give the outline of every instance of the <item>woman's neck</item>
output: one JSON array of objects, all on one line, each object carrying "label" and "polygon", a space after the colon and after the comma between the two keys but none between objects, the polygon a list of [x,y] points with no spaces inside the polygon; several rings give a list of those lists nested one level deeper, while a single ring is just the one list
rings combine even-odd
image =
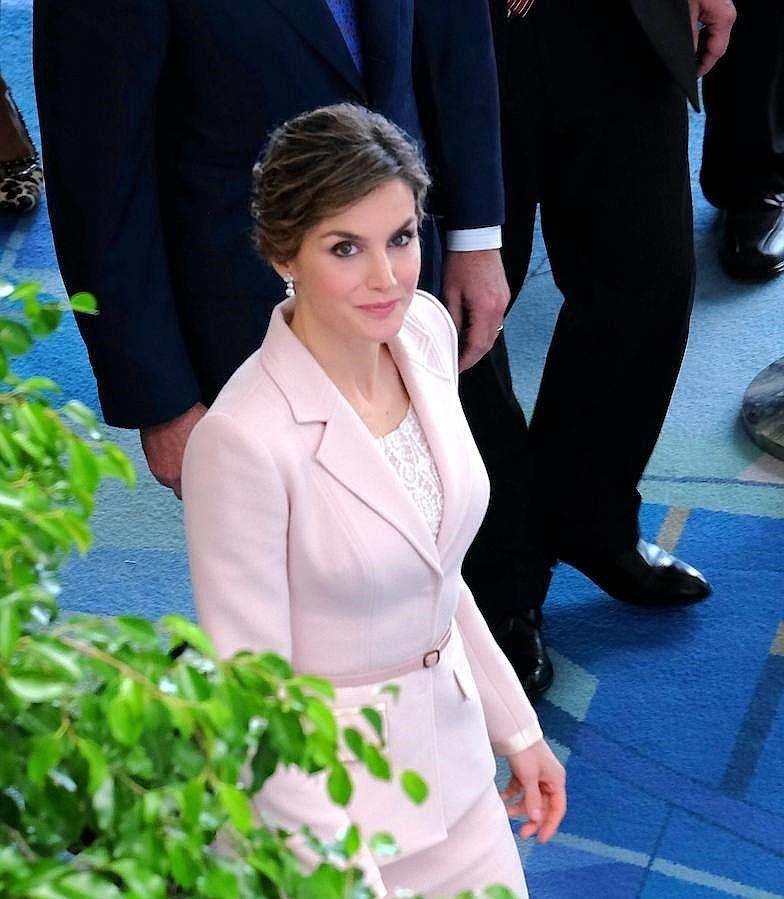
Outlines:
[{"label": "woman's neck", "polygon": [[290,324],[291,330],[314,357],[326,374],[375,436],[383,436],[398,426],[407,413],[409,399],[398,370],[387,344],[363,340],[348,341],[333,339],[322,331],[308,326],[307,319],[295,313]]}]

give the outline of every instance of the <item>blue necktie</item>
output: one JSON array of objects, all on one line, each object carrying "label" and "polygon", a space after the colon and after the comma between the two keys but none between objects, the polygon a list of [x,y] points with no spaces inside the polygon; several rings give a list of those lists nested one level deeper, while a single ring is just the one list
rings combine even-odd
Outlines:
[{"label": "blue necktie", "polygon": [[325,0],[339,28],[358,71],[362,72],[362,61],[359,24],[357,13],[357,0]]}]

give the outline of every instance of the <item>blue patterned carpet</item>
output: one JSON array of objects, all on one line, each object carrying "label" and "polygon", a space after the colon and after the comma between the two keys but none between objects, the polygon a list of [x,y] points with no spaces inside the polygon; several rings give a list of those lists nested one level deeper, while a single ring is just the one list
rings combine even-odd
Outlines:
[{"label": "blue patterned carpet", "polygon": [[[715,586],[715,596],[695,609],[650,614],[612,602],[572,569],[558,568],[546,612],[547,637],[556,654],[557,682],[539,708],[545,729],[569,767],[570,809],[561,832],[549,846],[521,845],[533,899],[712,899],[723,896],[784,899],[784,465],[762,454],[744,437],[737,420],[742,391],[757,371],[784,353],[784,280],[748,288],[726,280],[715,262],[716,216],[701,198],[695,182],[699,283],[690,347],[666,427],[644,481],[643,531],[704,570]],[[72,609],[143,614],[153,617],[168,611],[192,613],[179,504],[146,476],[134,434],[115,433],[134,458],[142,478],[134,495],[115,487],[105,488],[95,522],[98,544],[88,559],[74,561],[67,573],[63,604]],[[540,240],[527,286],[506,330],[514,352],[515,383],[529,410],[558,303]],[[15,280],[36,279],[53,295],[62,295],[44,206],[25,218],[0,214],[0,274]],[[0,35],[3,71],[32,129],[35,125],[29,49],[30,0],[2,0]],[[82,345],[70,320],[30,363],[31,369],[54,374],[69,393],[96,407],[96,395]],[[701,119],[692,116],[694,171],[698,165]]]}]

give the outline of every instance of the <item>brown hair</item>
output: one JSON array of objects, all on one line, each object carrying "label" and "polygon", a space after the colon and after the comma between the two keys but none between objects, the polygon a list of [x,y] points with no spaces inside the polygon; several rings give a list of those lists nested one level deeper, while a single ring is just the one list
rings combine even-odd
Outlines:
[{"label": "brown hair", "polygon": [[349,207],[389,180],[398,177],[410,186],[414,195],[418,220],[422,219],[425,196],[430,180],[417,147],[401,129],[382,116],[355,105],[344,103],[315,109],[290,119],[273,132],[263,155],[253,167],[251,208],[254,242],[261,255],[270,261],[284,262],[296,256],[305,233],[325,218]]}]

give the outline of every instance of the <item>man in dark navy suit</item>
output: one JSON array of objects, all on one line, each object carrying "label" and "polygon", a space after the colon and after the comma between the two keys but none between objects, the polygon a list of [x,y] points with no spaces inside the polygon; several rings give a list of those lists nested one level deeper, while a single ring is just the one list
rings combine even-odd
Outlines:
[{"label": "man in dark navy suit", "polygon": [[784,3],[780,0],[736,0],[738,18],[728,52],[704,81],[703,92],[706,118],[700,179],[705,198],[722,211],[719,256],[727,272],[739,280],[764,280],[784,273]]},{"label": "man in dark navy suit", "polygon": [[[68,291],[89,290],[98,296],[100,315],[79,318],[108,424],[141,429],[142,443],[153,475],[178,493],[182,452],[190,430],[239,363],[261,343],[273,305],[283,298],[283,284],[250,248],[248,205],[251,165],[272,128],[308,108],[349,100],[381,112],[425,144],[436,184],[433,211],[445,239],[442,295],[461,330],[463,366],[474,363],[496,337],[509,296],[498,249],[503,214],[496,81],[487,0],[237,0],[36,0],[34,7],[34,60],[49,208],[60,267]],[[436,288],[439,264],[437,242],[432,234],[425,243],[425,287]]]},{"label": "man in dark navy suit", "polygon": [[693,293],[694,271],[686,96],[697,106],[697,80],[725,50],[735,11],[730,0],[513,0],[491,0],[501,96],[506,212],[503,257],[513,298],[520,289],[528,267],[537,205],[554,278],[564,298],[549,350],[529,432],[512,390],[505,344],[501,339],[481,362],[462,376],[462,401],[491,477],[491,508],[464,567],[465,577],[530,695],[542,694],[552,682],[553,669],[541,640],[542,607],[556,560],[574,565],[614,598],[647,606],[677,606],[703,599],[711,590],[700,572],[640,538],[638,483],[658,438],[685,349]]}]

